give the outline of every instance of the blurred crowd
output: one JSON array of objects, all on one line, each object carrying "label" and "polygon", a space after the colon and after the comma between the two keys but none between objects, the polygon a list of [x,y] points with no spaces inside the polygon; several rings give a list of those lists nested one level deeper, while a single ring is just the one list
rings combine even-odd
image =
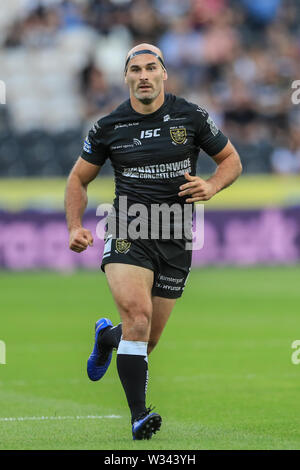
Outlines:
[{"label": "blurred crowd", "polygon": [[[81,140],[92,123],[115,108],[129,94],[123,83],[124,60],[128,49],[141,42],[151,42],[162,49],[169,76],[167,91],[181,96],[204,107],[237,147],[241,155],[245,173],[300,173],[300,106],[292,103],[292,82],[300,78],[300,3],[296,0],[10,0],[3,8],[0,23],[0,79],[7,84],[7,105],[0,108],[0,175],[35,173],[46,174],[65,174],[80,150]],[[17,153],[24,150],[24,141],[37,147],[28,150],[28,155],[21,164]],[[204,173],[214,168],[209,158],[201,160],[200,170]],[[15,157],[10,159],[6,152],[14,149]],[[12,132],[21,137],[12,139]]]}]

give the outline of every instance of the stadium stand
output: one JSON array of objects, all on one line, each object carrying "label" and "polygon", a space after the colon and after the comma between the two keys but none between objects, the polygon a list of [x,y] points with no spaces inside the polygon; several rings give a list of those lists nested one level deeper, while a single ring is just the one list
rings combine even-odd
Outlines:
[{"label": "stadium stand", "polygon": [[[300,108],[291,103],[291,82],[300,78],[300,3],[292,0],[262,0],[255,2],[248,0],[112,0],[9,0],[0,13],[0,80],[5,82],[7,89],[7,105],[0,105],[0,176],[66,176],[80,151],[82,140],[93,122],[109,112],[128,96],[122,80],[125,53],[135,44],[144,41],[156,43],[163,51],[170,74],[168,90],[200,104],[208,109],[213,118],[231,138],[241,154],[245,173],[300,173],[300,141],[297,137],[300,119]],[[214,166],[210,159],[205,156],[199,160],[199,172],[210,173]],[[110,174],[111,168],[106,164],[104,172]]]}]

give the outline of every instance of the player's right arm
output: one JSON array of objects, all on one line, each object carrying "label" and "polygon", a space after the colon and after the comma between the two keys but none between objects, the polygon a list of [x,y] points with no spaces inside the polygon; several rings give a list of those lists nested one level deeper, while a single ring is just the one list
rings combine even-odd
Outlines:
[{"label": "player's right arm", "polygon": [[72,170],[68,178],[65,193],[65,209],[68,229],[69,231],[69,248],[74,251],[79,253],[85,250],[89,246],[93,246],[93,238],[91,232],[82,226],[82,217],[86,208],[88,200],[87,195],[87,188],[89,183],[96,177],[100,170],[101,166],[90,163],[80,157],[79,157]]},{"label": "player's right arm", "polygon": [[93,238],[91,232],[82,226],[82,218],[87,205],[87,189],[88,185],[98,174],[105,161],[109,156],[109,153],[106,138],[105,123],[100,119],[92,128],[89,133],[84,142],[82,153],[75,164],[68,178],[65,194],[65,207],[68,230],[70,234],[69,245],[70,249],[80,253],[93,244]]}]

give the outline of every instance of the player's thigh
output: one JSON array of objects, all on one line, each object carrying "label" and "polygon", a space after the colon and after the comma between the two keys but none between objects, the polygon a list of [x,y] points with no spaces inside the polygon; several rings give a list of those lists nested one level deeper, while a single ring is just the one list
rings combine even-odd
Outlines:
[{"label": "player's thigh", "polygon": [[152,296],[152,308],[153,306],[152,315],[151,328],[148,346],[148,353],[150,353],[157,344],[162,333],[173,309],[177,299],[173,299],[165,298],[157,296]]},{"label": "player's thigh", "polygon": [[154,276],[153,272],[149,269],[137,266],[119,263],[108,263],[105,267],[105,272],[107,280],[115,302],[118,308],[123,324],[123,337],[124,335],[124,331],[129,323],[136,321],[137,317],[146,317],[149,322],[151,321],[152,309],[152,304],[151,291],[153,284],[153,280]]}]

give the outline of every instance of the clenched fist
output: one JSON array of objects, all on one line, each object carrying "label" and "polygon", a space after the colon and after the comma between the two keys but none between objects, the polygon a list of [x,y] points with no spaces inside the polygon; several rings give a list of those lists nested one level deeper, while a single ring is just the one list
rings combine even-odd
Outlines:
[{"label": "clenched fist", "polygon": [[79,228],[71,229],[70,233],[69,244],[69,248],[74,251],[79,253],[85,250],[89,246],[93,246],[93,239],[92,235],[90,231],[82,227]]}]

